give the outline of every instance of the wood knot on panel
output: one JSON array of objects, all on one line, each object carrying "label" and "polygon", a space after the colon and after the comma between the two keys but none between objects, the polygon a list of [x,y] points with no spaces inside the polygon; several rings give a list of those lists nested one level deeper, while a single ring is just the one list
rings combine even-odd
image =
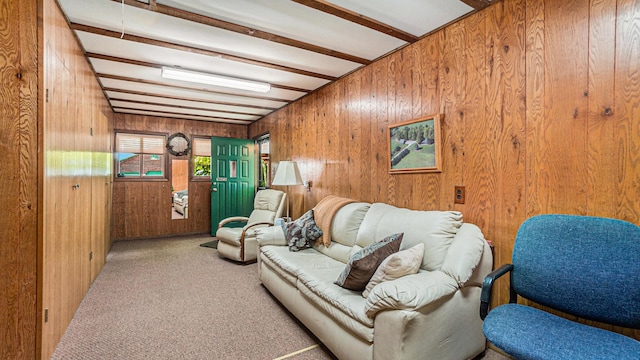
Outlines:
[{"label": "wood knot on panel", "polygon": [[573,116],[573,118],[577,118],[579,114],[579,111],[577,107],[574,111]]},{"label": "wood knot on panel", "polygon": [[503,48],[504,52],[507,53],[509,52],[510,48],[508,45],[504,45]]},{"label": "wood knot on panel", "polygon": [[450,68],[448,67],[449,66],[445,67],[445,72],[448,74],[450,72]]},{"label": "wood knot on panel", "polygon": [[603,114],[606,116],[612,116],[613,114],[613,110],[609,107],[608,107],[604,109]]},{"label": "wood knot on panel", "polygon": [[519,148],[520,142],[517,136],[513,135],[511,140],[513,145],[515,149]]},{"label": "wood knot on panel", "polygon": [[589,93],[588,91],[584,91],[583,95],[584,97],[588,97]]}]

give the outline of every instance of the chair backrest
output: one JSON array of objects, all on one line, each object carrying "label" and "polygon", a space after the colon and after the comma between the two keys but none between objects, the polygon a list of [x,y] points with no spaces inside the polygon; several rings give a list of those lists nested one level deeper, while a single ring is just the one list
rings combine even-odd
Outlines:
[{"label": "chair backrest", "polygon": [[583,318],[630,328],[640,328],[640,227],[625,221],[604,218],[570,215],[554,215],[537,215],[524,222],[518,231],[513,250],[513,261],[512,286],[519,295],[543,305]]},{"label": "chair backrest", "polygon": [[247,224],[251,224],[259,222],[274,222],[275,218],[281,217],[286,201],[286,195],[283,191],[271,189],[267,189],[263,190],[259,190],[256,194],[254,200],[254,209],[250,215]]}]

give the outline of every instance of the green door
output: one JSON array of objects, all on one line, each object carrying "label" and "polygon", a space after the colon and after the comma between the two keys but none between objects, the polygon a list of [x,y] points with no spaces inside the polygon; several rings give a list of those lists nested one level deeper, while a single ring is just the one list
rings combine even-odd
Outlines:
[{"label": "green door", "polygon": [[[211,144],[212,148],[211,173],[212,182],[211,189],[211,230],[214,237],[220,221],[231,216],[249,216],[252,210],[255,192],[255,169],[256,149],[254,140],[215,137],[211,137]],[[238,222],[235,226],[243,226],[244,224]]]}]

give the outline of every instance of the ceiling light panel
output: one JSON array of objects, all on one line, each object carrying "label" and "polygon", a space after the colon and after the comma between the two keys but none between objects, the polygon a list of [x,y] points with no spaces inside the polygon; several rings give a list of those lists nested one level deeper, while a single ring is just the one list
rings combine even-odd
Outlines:
[{"label": "ceiling light panel", "polygon": [[271,85],[267,83],[252,81],[213,74],[191,71],[168,67],[163,67],[161,74],[162,78],[167,79],[183,81],[194,83],[205,84],[235,89],[244,90],[262,93],[267,93],[271,89]]},{"label": "ceiling light panel", "polygon": [[267,94],[212,85],[194,83],[190,83],[178,80],[166,79],[161,76],[163,70],[159,68],[148,67],[99,59],[90,59],[93,66],[97,73],[128,77],[129,78],[171,84],[198,89],[203,89],[213,91],[219,91],[228,94],[237,94],[243,96],[265,97],[287,101],[294,100],[306,94],[302,92],[283,89],[272,88]]}]

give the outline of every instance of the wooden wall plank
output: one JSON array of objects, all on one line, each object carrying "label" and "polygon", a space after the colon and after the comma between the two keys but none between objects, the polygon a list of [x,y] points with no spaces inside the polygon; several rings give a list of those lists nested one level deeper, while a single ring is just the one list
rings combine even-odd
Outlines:
[{"label": "wooden wall plank", "polygon": [[37,4],[33,2],[0,1],[0,20],[3,25],[0,30],[0,106],[0,150],[4,151],[0,173],[0,190],[5,196],[4,210],[0,225],[0,274],[0,321],[3,325],[0,329],[0,358],[35,357],[36,343],[37,281],[37,213],[39,208],[37,198],[37,103],[38,87]]},{"label": "wooden wall plank", "polygon": [[616,44],[615,85],[617,123],[614,141],[618,157],[615,183],[617,196],[615,217],[636,223],[640,223],[640,206],[638,189],[640,189],[640,130],[640,109],[639,105],[640,91],[640,0],[619,0],[617,21]]},{"label": "wooden wall plank", "polygon": [[[615,60],[615,79],[614,94],[616,127],[613,140],[617,162],[614,183],[616,205],[615,212],[605,215],[640,224],[640,206],[638,189],[640,189],[640,120],[640,55],[640,0],[618,0],[617,9]],[[613,330],[621,332],[640,340],[640,329],[633,330],[614,328]]]},{"label": "wooden wall plank", "polygon": [[466,30],[466,22],[457,22],[444,29],[444,41],[442,47],[442,70],[440,78],[442,91],[441,98],[441,112],[444,116],[442,123],[442,162],[444,170],[441,174],[440,209],[456,209],[460,210],[460,206],[454,207],[454,195],[452,191],[454,186],[463,184],[463,172],[465,127],[464,129],[465,118],[464,105],[466,75],[464,70],[466,66],[465,52]]},{"label": "wooden wall plank", "polygon": [[462,114],[459,125],[464,129],[459,144],[461,152],[458,153],[462,162],[462,177],[457,184],[445,184],[443,190],[447,197],[453,200],[455,185],[464,185],[466,189],[466,200],[464,206],[453,206],[465,210],[464,220],[473,223],[484,229],[493,229],[494,197],[496,192],[495,183],[496,159],[497,155],[496,146],[501,131],[499,119],[488,119],[486,112],[487,103],[492,104],[495,100],[495,96],[501,96],[499,87],[491,83],[492,78],[488,78],[487,69],[491,62],[491,58],[486,53],[492,50],[486,35],[486,17],[494,11],[495,7],[490,10],[479,13],[465,19],[462,23],[465,27],[465,35],[462,46],[464,53],[464,68],[457,70],[462,72],[463,83],[455,112]]},{"label": "wooden wall plank", "polygon": [[538,200],[541,212],[552,212],[586,214],[587,167],[586,146],[586,118],[588,111],[587,105],[588,53],[588,1],[574,0],[560,3],[553,2],[553,7],[547,2],[545,8],[545,59],[544,63],[545,79],[545,100],[544,115],[536,132],[539,150],[542,154],[541,161],[533,166],[544,169],[539,183],[540,189]]},{"label": "wooden wall plank", "polygon": [[[615,42],[610,40],[615,38],[616,28],[616,0],[592,0],[590,8],[589,35],[589,85],[588,96],[589,107],[587,131],[588,136],[587,140],[588,192],[588,215],[598,216],[614,213],[617,195],[615,190],[615,183],[617,160],[614,138],[616,124],[614,110],[614,96]],[[601,141],[607,138],[609,141]]]},{"label": "wooden wall plank", "polygon": [[372,72],[373,76],[371,92],[372,102],[370,118],[372,122],[371,133],[372,161],[370,171],[371,202],[389,202],[387,187],[389,182],[388,163],[390,154],[387,143],[382,143],[380,139],[386,139],[384,135],[388,133],[389,118],[388,107],[388,84],[386,80],[386,73],[388,66],[388,57],[380,60],[372,65]]},{"label": "wooden wall plank", "polygon": [[[487,78],[487,97],[486,118],[488,134],[495,134],[490,156],[495,159],[493,170],[494,174],[492,182],[494,187],[491,197],[493,198],[492,224],[485,232],[485,236],[493,242],[512,242],[512,238],[521,223],[525,218],[525,119],[526,111],[525,96],[526,92],[525,71],[525,0],[499,3],[487,10],[487,27],[489,50]],[[511,263],[511,247],[501,246],[494,250],[494,264]],[[496,295],[498,299],[503,299],[508,296],[504,287],[498,287]]]}]

